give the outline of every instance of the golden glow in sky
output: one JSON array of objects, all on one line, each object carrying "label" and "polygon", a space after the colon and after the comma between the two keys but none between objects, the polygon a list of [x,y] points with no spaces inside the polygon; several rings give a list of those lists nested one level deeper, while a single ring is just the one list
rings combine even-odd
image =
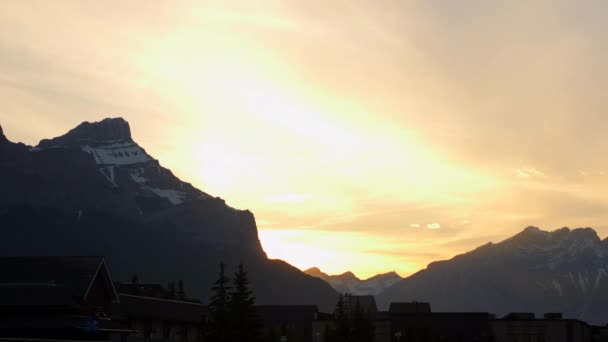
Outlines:
[{"label": "golden glow in sky", "polygon": [[606,89],[608,54],[604,5],[557,0],[528,3],[465,1],[457,5],[443,1],[263,1],[186,1],[162,5],[141,1],[106,3],[13,1],[0,15],[0,121],[9,139],[35,145],[39,139],[60,135],[83,121],[96,121],[108,116],[122,116],[130,122],[135,139],[181,178],[239,208],[254,211],[263,245],[269,257],[282,258],[300,268],[317,266],[330,274],[350,270],[363,277],[394,270],[407,276],[435,260],[448,258],[490,241],[499,241],[531,224],[551,229],[563,226],[593,226],[602,234],[608,233],[608,159],[600,146],[607,146],[608,107],[601,89]]}]

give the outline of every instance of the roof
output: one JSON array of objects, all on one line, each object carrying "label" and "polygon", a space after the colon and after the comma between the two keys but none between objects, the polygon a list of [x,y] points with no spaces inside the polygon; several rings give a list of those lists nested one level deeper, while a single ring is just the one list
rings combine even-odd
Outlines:
[{"label": "roof", "polygon": [[0,306],[10,306],[12,307],[19,306],[23,307],[38,306],[57,307],[62,306],[72,306],[76,304],[69,292],[64,286],[52,284],[0,284]]},{"label": "roof", "polygon": [[431,313],[431,308],[430,303],[420,302],[400,302],[396,303],[391,303],[390,306],[389,311],[391,314],[418,313]]},{"label": "roof", "polygon": [[185,293],[179,293],[179,290],[173,292],[167,288],[160,284],[150,283],[143,284],[123,283],[117,283],[116,288],[118,293],[138,296],[143,297],[149,297],[163,299],[182,301],[188,302],[201,303],[200,299],[186,296]]},{"label": "roof", "polygon": [[34,256],[30,257],[0,257],[0,305],[50,305],[57,304],[53,297],[62,298],[66,301],[68,297],[79,300],[85,300],[93,282],[100,271],[102,272],[106,283],[116,300],[118,299],[112,283],[103,257],[91,256]]},{"label": "roof", "polygon": [[135,284],[121,283],[117,285],[117,291],[122,294],[127,294],[147,297],[162,298],[169,298],[170,296],[169,290],[165,289],[161,284]]},{"label": "roof", "polygon": [[207,307],[199,303],[195,303],[186,301],[164,299],[149,297],[126,294],[120,294],[120,304],[114,309],[118,312],[132,318],[149,319],[163,319],[197,323],[202,323],[208,311]]},{"label": "roof", "polygon": [[522,312],[520,313],[510,313],[503,317],[503,319],[508,320],[534,320],[535,318],[535,314],[531,312]]}]

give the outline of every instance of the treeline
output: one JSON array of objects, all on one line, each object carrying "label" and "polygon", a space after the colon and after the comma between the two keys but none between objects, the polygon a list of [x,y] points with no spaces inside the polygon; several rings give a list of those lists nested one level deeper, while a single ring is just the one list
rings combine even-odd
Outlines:
[{"label": "treeline", "polygon": [[225,274],[225,267],[224,263],[220,263],[219,275],[212,288],[213,295],[209,304],[209,319],[207,333],[207,340],[217,342],[240,342],[247,341],[256,342],[261,341],[260,335],[261,325],[261,321],[257,315],[255,309],[255,299],[249,287],[249,281],[247,272],[241,263],[231,280]]},{"label": "treeline", "polygon": [[[354,309],[352,306],[352,301],[349,295],[344,295],[340,294],[338,301],[335,308],[332,323],[331,325],[326,325],[325,338],[325,342],[374,342],[374,323],[372,317],[362,308],[359,300],[355,300]],[[348,299],[348,303],[344,300]]]}]

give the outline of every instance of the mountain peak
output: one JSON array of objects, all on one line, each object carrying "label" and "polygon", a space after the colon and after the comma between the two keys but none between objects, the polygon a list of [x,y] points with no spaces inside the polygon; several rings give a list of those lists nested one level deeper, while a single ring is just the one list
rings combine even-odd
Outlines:
[{"label": "mountain peak", "polygon": [[544,242],[549,238],[550,232],[542,230],[540,228],[532,226],[527,226],[524,230],[508,239],[519,244],[526,244],[524,245],[532,244],[536,244]]},{"label": "mountain peak", "polygon": [[305,273],[312,276],[318,277],[329,276],[323,272],[317,267],[312,267],[308,269],[303,272]]},{"label": "mountain peak", "polygon": [[510,242],[523,247],[526,246],[533,247],[546,246],[559,246],[559,244],[566,241],[571,241],[567,243],[586,241],[593,244],[602,242],[594,228],[580,228],[572,229],[565,227],[552,231],[546,231],[539,228],[530,226],[526,228],[521,232],[506,240]]},{"label": "mountain peak", "polygon": [[585,228],[577,228],[570,231],[570,235],[575,239],[589,239],[595,242],[600,242],[601,240],[598,235],[596,231],[592,228],[587,227]]},{"label": "mountain peak", "polygon": [[42,140],[38,146],[42,148],[61,146],[69,146],[93,143],[124,142],[132,142],[130,127],[128,122],[122,118],[107,118],[98,122],[92,122],[85,121],[64,135],[56,138]]},{"label": "mountain peak", "polygon": [[337,276],[346,280],[352,280],[359,281],[360,279],[356,276],[355,276],[353,272],[349,271],[343,273]]}]

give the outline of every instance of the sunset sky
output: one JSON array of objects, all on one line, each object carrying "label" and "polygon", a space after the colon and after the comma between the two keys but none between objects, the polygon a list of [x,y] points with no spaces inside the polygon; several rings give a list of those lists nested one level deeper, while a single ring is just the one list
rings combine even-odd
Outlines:
[{"label": "sunset sky", "polygon": [[368,0],[49,1],[9,0],[0,4],[0,122],[8,139],[34,145],[43,138],[61,135],[81,122],[121,116],[130,122],[135,140],[176,175],[237,208],[251,210],[256,215],[261,241],[270,257],[281,258],[302,269],[316,265],[329,274],[351,270],[362,277],[393,270],[405,276],[425,267],[431,261],[448,258],[491,241],[497,242],[532,224],[551,231],[560,227],[594,227],[603,239],[608,233],[608,1]]}]

